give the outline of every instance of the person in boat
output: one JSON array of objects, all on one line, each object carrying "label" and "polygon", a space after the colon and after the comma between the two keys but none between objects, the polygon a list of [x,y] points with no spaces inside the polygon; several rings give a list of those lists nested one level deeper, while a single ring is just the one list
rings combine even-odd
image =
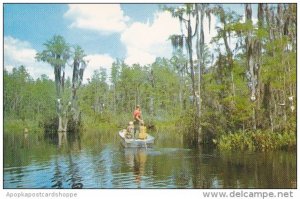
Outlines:
[{"label": "person in boat", "polygon": [[133,137],[134,131],[134,123],[131,121],[130,121],[128,126],[126,130],[126,135],[125,133],[126,138],[131,139]]},{"label": "person in boat", "polygon": [[138,133],[140,129],[140,124],[142,121],[141,113],[141,109],[139,105],[136,105],[136,107],[133,114],[134,120],[134,137],[138,136],[137,135],[137,131]]},{"label": "person in boat", "polygon": [[138,135],[138,139],[142,139],[143,140],[147,139],[147,134],[146,130],[147,130],[145,125],[144,124],[143,120],[141,123],[140,121],[140,130]]}]

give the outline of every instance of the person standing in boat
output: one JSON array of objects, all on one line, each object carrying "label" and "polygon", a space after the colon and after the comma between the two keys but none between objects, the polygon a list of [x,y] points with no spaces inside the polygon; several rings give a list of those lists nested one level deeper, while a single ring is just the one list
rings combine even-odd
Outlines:
[{"label": "person standing in boat", "polygon": [[142,122],[141,109],[139,105],[136,105],[136,107],[133,114],[134,120],[134,137],[137,137],[137,132],[139,132],[140,124]]}]

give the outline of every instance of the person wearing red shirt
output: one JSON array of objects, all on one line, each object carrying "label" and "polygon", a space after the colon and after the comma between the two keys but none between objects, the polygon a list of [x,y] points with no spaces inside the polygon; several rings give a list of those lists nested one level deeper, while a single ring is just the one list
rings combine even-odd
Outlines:
[{"label": "person wearing red shirt", "polygon": [[137,105],[133,113],[134,121],[134,137],[136,137],[136,132],[139,131],[140,124],[142,121],[141,114],[141,110],[139,105]]}]

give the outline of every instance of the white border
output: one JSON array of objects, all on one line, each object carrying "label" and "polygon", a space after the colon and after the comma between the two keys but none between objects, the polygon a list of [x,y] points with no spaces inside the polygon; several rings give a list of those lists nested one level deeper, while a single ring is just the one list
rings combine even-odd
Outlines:
[{"label": "white border", "polygon": [[[300,198],[299,189],[300,185],[298,183],[299,175],[297,175],[297,183],[298,189],[227,189],[183,189],[145,189],[141,190],[131,189],[92,189],[75,190],[65,189],[61,190],[45,189],[3,189],[3,157],[0,158],[0,162],[2,169],[0,173],[1,198],[8,198],[6,196],[8,192],[13,193],[18,193],[22,192],[26,193],[41,192],[68,192],[77,193],[79,199],[96,198],[115,198],[122,199],[126,198],[135,199],[153,199],[160,198],[183,199],[187,198],[189,199],[198,198],[196,199],[204,198],[202,194],[207,191],[214,192],[221,191],[229,194],[233,191],[243,191],[247,192],[262,191],[272,192],[276,193],[280,191],[293,191],[293,198]],[[2,8],[0,13],[1,17],[0,24],[2,32],[1,42],[1,46],[3,50],[3,39],[4,35],[3,30],[3,3],[86,3],[82,0],[71,0],[73,1],[65,0],[61,1],[57,0],[48,1],[36,0],[25,1],[15,0],[7,0],[1,1]],[[176,0],[169,2],[166,0],[145,0],[141,1],[131,0],[121,0],[117,1],[109,0],[102,1],[88,0],[87,3],[193,3],[196,1]],[[0,127],[1,137],[0,141],[1,147],[1,156],[3,156],[3,93],[3,65],[2,66],[0,76],[0,104],[2,105],[0,108]],[[231,0],[233,1],[218,1],[216,2],[204,0],[198,2],[205,3],[279,3],[297,3],[297,1],[280,1],[276,0],[270,1],[253,1],[249,0],[239,1]],[[300,76],[300,70],[297,68],[297,83]],[[297,94],[298,100],[300,91],[297,84]],[[299,147],[297,147],[297,159],[298,161],[299,153]],[[300,9],[298,6],[297,13],[297,19],[298,19]],[[3,54],[2,53],[0,60],[3,64]],[[299,26],[296,27],[299,34]],[[299,165],[297,160],[297,172]],[[297,52],[297,62],[299,55]],[[297,120],[297,128],[298,126],[298,118]],[[297,110],[299,114],[299,109],[297,109]]]}]

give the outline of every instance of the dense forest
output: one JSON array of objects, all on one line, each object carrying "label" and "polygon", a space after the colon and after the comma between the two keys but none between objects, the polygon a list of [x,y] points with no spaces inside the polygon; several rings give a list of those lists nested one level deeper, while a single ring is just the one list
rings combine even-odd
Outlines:
[{"label": "dense forest", "polygon": [[[4,68],[4,83],[4,132],[20,132],[26,127],[32,132],[44,132],[45,125],[59,117],[60,130],[74,125],[80,121],[81,129],[84,133],[96,128],[124,128],[132,118],[132,112],[137,104],[141,105],[144,120],[149,128],[158,131],[167,128],[182,135],[188,143],[194,146],[205,143],[213,143],[224,149],[237,149],[262,150],[288,148],[294,148],[296,144],[296,39],[297,19],[296,4],[260,4],[254,6],[246,3],[244,18],[233,11],[224,9],[221,5],[199,4],[186,4],[181,6],[171,7],[162,7],[180,22],[182,29],[182,35],[170,35],[170,42],[173,47],[173,55],[170,59],[158,57],[155,62],[149,65],[128,65],[122,60],[118,59],[111,65],[111,71],[100,67],[86,83],[82,83],[84,68],[89,66],[83,60],[85,53],[79,46],[73,48],[60,36],[55,36],[45,43],[45,50],[37,54],[36,61],[45,61],[54,67],[55,81],[44,75],[35,80],[28,73],[25,66],[20,66],[9,72]],[[217,34],[209,44],[205,44],[204,25],[204,18],[210,19],[213,14],[218,20]],[[65,78],[66,61],[72,59],[73,76]],[[253,16],[255,6],[257,15]],[[215,45],[216,49],[208,49]]]}]

